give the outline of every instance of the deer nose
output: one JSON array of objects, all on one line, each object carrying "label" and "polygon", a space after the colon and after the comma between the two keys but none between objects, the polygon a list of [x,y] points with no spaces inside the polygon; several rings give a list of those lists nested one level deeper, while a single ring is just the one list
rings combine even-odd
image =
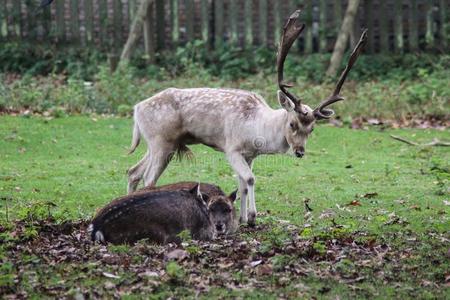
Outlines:
[{"label": "deer nose", "polygon": [[216,230],[219,232],[223,232],[224,230],[224,225],[222,223],[218,223],[217,225],[216,223]]},{"label": "deer nose", "polygon": [[302,148],[300,149],[295,150],[295,153],[296,157],[301,158],[304,156],[304,149]]}]

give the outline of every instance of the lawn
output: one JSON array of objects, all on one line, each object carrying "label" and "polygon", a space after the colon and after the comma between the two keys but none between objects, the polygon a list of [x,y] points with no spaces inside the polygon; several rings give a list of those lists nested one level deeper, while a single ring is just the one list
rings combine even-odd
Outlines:
[{"label": "lawn", "polygon": [[[131,138],[131,119],[75,116],[53,119],[0,116],[0,225],[0,262],[0,295],[13,293],[31,296],[75,296],[81,294],[92,297],[153,294],[156,298],[191,296],[269,297],[344,298],[350,297],[447,298],[450,292],[450,208],[449,204],[450,152],[444,147],[415,147],[390,139],[390,133],[416,141],[426,142],[436,138],[450,140],[448,131],[372,127],[368,130],[355,130],[324,125],[317,126],[307,145],[306,157],[299,159],[286,155],[264,156],[255,160],[256,200],[259,215],[257,228],[242,227],[236,237],[210,245],[188,241],[184,245],[190,257],[173,262],[161,258],[175,246],[160,247],[143,244],[133,247],[93,246],[83,237],[85,224],[77,220],[88,220],[98,208],[126,192],[126,169],[139,160],[145,149],[141,145],[137,154],[126,155]],[[194,161],[173,161],[161,178],[159,184],[186,180],[212,182],[229,193],[237,187],[236,179],[222,154],[203,146],[193,146]],[[76,242],[70,251],[79,255],[55,263],[47,258],[55,253],[35,250],[32,246],[47,241],[45,247],[52,248],[63,237],[77,237],[85,251],[79,254]],[[121,258],[121,263],[105,263],[98,253]],[[70,233],[59,231],[61,223],[72,221]],[[143,272],[159,272],[157,277],[137,275],[136,268]],[[42,218],[51,223],[42,227]],[[297,249],[287,247],[295,241]],[[233,261],[223,263],[225,256]],[[223,272],[214,272],[217,265]]]}]

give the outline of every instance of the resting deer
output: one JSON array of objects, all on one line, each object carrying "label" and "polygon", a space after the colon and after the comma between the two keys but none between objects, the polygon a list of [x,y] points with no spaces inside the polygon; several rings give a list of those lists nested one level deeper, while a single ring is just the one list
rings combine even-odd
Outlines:
[{"label": "resting deer", "polygon": [[[335,111],[325,108],[331,104],[344,99],[339,93],[348,73],[359,55],[362,45],[366,38],[366,32],[363,33],[350,58],[332,94],[314,109],[303,103],[287,89],[292,86],[283,82],[283,68],[285,59],[292,45],[304,28],[304,24],[299,25],[298,21],[299,9],[291,15],[283,29],[277,57],[278,87],[279,85],[278,97],[282,109],[272,109],[260,95],[249,91],[234,89],[195,88],[187,89],[170,88],[162,91],[152,97],[137,104],[134,108],[134,123],[133,138],[130,153],[134,151],[139,144],[141,135],[147,141],[148,149],[144,157],[128,171],[128,192],[133,193],[142,177],[146,186],[155,184],[175,152],[182,153],[189,151],[186,145],[202,143],[224,153],[231,166],[238,176],[241,204],[240,221],[254,224],[256,216],[255,191],[255,178],[252,171],[252,162],[260,154],[286,153],[290,148],[299,159],[305,155],[305,144],[317,120],[330,118]],[[249,210],[247,214],[247,198],[249,202]]]},{"label": "resting deer", "polygon": [[145,189],[133,194],[118,198],[114,200],[99,211],[93,219],[88,231],[94,241],[109,242],[116,244],[125,243],[133,243],[141,239],[145,238],[158,243],[181,242],[178,234],[184,230],[189,230],[193,239],[209,240],[218,235],[225,235],[235,232],[235,212],[233,203],[236,198],[236,191],[227,196],[216,186],[205,183],[184,182],[165,186],[152,189]]}]

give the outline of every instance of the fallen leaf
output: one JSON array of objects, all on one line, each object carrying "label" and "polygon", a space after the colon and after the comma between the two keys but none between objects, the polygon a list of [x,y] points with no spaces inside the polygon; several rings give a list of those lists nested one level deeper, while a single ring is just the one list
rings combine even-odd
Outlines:
[{"label": "fallen leaf", "polygon": [[101,273],[106,277],[109,278],[119,279],[120,277],[116,275],[106,272]]},{"label": "fallen leaf", "polygon": [[146,272],[139,273],[138,276],[142,278],[145,277],[159,277],[159,274],[157,272],[151,271],[144,271]]},{"label": "fallen leaf", "polygon": [[188,257],[188,253],[184,250],[180,249],[176,249],[172,251],[165,255],[165,259],[168,260],[176,260],[180,261]]},{"label": "fallen leaf", "polygon": [[346,205],[349,206],[361,206],[361,204],[358,200],[354,200],[350,202]]},{"label": "fallen leaf", "polygon": [[252,267],[255,267],[261,264],[262,262],[262,260],[258,260],[250,262],[250,266]]},{"label": "fallen leaf", "polygon": [[420,211],[421,210],[420,206],[416,205],[414,205],[409,208],[411,209]]},{"label": "fallen leaf", "polygon": [[273,270],[271,265],[269,264],[265,264],[257,267],[256,273],[261,276],[268,275],[272,274]]},{"label": "fallen leaf", "polygon": [[373,198],[379,195],[378,194],[377,192],[370,192],[365,194],[364,193],[363,198],[367,198],[368,199]]}]

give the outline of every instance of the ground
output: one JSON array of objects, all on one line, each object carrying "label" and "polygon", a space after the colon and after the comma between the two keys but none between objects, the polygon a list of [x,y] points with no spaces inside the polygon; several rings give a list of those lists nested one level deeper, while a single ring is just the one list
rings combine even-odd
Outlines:
[{"label": "ground", "polygon": [[[259,213],[257,226],[253,228],[242,226],[236,235],[213,243],[198,243],[187,239],[182,245],[158,246],[142,243],[136,246],[108,246],[92,245],[85,233],[86,223],[98,208],[126,192],[126,169],[139,160],[145,148],[140,146],[138,153],[128,157],[127,150],[131,140],[131,119],[111,117],[70,117],[56,118],[0,116],[0,222],[0,296],[86,296],[95,297],[133,295],[152,295],[156,298],[191,296],[290,298],[294,297],[341,298],[355,297],[446,298],[450,293],[450,233],[449,206],[450,154],[447,148],[410,146],[390,138],[390,133],[423,143],[436,138],[450,140],[449,130],[392,129],[377,127],[361,130],[334,127],[324,124],[317,127],[308,143],[305,158],[299,159],[285,155],[264,156],[255,160],[256,200]],[[236,179],[222,154],[201,145],[193,148],[195,157],[193,161],[172,162],[160,180],[160,184],[185,180],[197,180],[218,184],[228,193],[236,188]]]}]

